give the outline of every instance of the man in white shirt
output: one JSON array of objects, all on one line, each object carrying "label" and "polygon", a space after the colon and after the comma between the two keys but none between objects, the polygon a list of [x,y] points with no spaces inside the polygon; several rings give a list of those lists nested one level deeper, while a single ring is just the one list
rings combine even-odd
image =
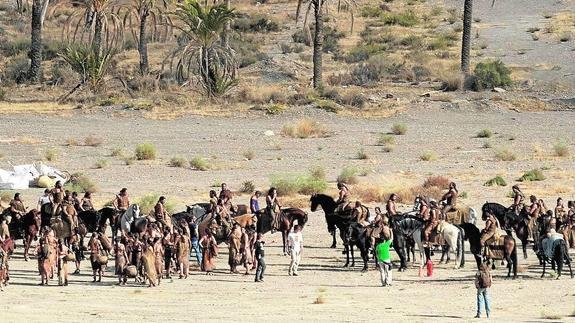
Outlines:
[{"label": "man in white shirt", "polygon": [[40,211],[42,206],[51,202],[50,199],[50,191],[49,189],[45,189],[44,193],[41,197],[40,195],[37,206],[37,210]]},{"label": "man in white shirt", "polygon": [[288,247],[289,253],[291,257],[291,261],[288,273],[289,275],[298,276],[297,272],[301,257],[301,254],[303,250],[303,239],[300,225],[295,225],[293,231],[289,233],[288,238]]}]

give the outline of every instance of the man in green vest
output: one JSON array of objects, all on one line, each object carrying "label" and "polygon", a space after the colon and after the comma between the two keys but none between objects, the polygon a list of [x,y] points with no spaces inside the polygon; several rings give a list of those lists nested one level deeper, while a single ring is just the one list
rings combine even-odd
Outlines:
[{"label": "man in green vest", "polygon": [[378,268],[380,272],[382,286],[391,286],[392,280],[392,275],[391,266],[392,266],[390,254],[390,246],[392,242],[391,234],[383,234],[384,238],[384,241],[379,243],[376,247],[376,254],[378,262]]}]

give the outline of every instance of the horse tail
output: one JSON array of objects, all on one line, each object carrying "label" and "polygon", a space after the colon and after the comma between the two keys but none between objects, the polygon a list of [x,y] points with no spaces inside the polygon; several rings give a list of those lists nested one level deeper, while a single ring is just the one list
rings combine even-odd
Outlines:
[{"label": "horse tail", "polygon": [[570,263],[571,262],[571,258],[570,258],[567,245],[565,240],[561,239],[563,240],[560,240],[560,251],[561,259],[557,259],[560,261],[563,261],[563,258],[566,262]]},{"label": "horse tail", "polygon": [[458,242],[459,248],[458,252],[460,253],[461,257],[460,268],[463,268],[465,264],[465,248],[464,237],[464,233],[462,228],[458,227],[459,231],[458,238]]}]

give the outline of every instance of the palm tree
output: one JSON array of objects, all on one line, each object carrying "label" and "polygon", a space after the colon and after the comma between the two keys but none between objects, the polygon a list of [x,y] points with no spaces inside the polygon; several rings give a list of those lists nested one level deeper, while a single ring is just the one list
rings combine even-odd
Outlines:
[{"label": "palm tree", "polygon": [[28,72],[28,80],[33,83],[39,82],[41,77],[42,51],[43,44],[42,43],[42,36],[43,14],[45,6],[47,6],[49,0],[33,0],[32,3],[31,35],[31,42],[29,54],[30,62],[30,66]]},{"label": "palm tree", "polygon": [[465,0],[464,5],[463,28],[462,42],[461,59],[461,71],[467,75],[470,73],[470,52],[471,46],[472,12],[473,0]]},{"label": "palm tree", "polygon": [[223,46],[220,40],[220,36],[228,22],[235,17],[234,9],[227,8],[226,4],[218,4],[202,6],[194,0],[185,0],[184,3],[178,5],[174,15],[183,25],[174,24],[174,28],[179,29],[182,33],[180,38],[185,40],[182,45],[178,46],[170,56],[172,60],[171,66],[174,70],[173,60],[177,61],[175,67],[177,77],[179,81],[189,80],[191,73],[198,74],[200,84],[208,97],[216,97],[224,94],[237,84],[236,76],[237,68],[237,63],[235,59],[235,52],[229,47]]},{"label": "palm tree", "polygon": [[107,51],[117,48],[123,40],[123,28],[120,17],[118,13],[119,9],[115,0],[70,0],[58,2],[58,7],[73,5],[78,8],[69,17],[63,29],[63,36],[71,43],[89,43],[94,48],[94,52],[97,58],[103,51]]},{"label": "palm tree", "polygon": [[[322,67],[323,59],[322,55],[323,49],[323,11],[327,10],[324,6],[327,0],[311,0],[308,6],[304,22],[304,28],[307,28],[307,20],[312,7],[313,6],[315,26],[313,38],[313,87],[320,90],[323,86],[322,73]],[[351,32],[353,32],[354,19],[353,8],[355,5],[355,0],[343,0],[343,3],[350,9],[351,21]],[[296,11],[296,23],[299,18],[300,13],[303,0],[298,0],[298,3]],[[338,11],[341,7],[341,1],[338,1]]]},{"label": "palm tree", "polygon": [[[152,41],[157,33],[157,28],[159,25],[164,27],[165,35],[169,34],[168,28],[171,24],[170,17],[164,14],[164,11],[156,6],[156,0],[132,0],[132,5],[124,17],[124,25],[129,25],[132,30],[133,37],[138,44],[138,49],[140,58],[139,65],[141,74],[143,75],[149,73],[149,67],[147,46],[148,42],[148,35],[147,28],[151,27],[153,31],[152,34]],[[162,0],[163,9],[167,9],[169,0]],[[132,23],[132,20],[137,20],[136,24]],[[137,31],[134,27],[134,24],[138,26]]]}]

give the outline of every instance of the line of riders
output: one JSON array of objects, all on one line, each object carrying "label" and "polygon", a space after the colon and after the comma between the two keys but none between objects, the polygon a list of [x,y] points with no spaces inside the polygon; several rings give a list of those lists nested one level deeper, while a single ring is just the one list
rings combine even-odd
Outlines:
[{"label": "line of riders", "polygon": [[[217,241],[214,235],[213,225],[221,226],[227,234],[226,242],[237,250],[231,258],[240,256],[240,260],[229,259],[230,272],[237,273],[236,266],[243,262],[247,273],[256,267],[253,246],[256,240],[254,226],[249,228],[235,220],[234,216],[248,213],[244,205],[233,206],[232,201],[232,192],[223,183],[219,195],[213,189],[209,193],[210,198],[203,217],[211,218],[214,225],[208,224],[200,234],[199,219],[194,215],[186,219],[182,218],[174,226],[165,206],[166,198],[162,196],[147,217],[148,221],[145,229],[138,233],[131,232],[129,228],[122,228],[120,237],[114,236],[113,246],[106,235],[106,224],[98,228],[92,235],[86,248],[82,239],[88,233],[78,214],[89,212],[97,215],[92,199],[92,193],[86,192],[81,200],[76,192],[70,192],[64,189],[61,182],[56,182],[54,189],[46,189],[39,199],[36,210],[28,211],[20,194],[16,193],[6,209],[1,209],[0,244],[10,241],[13,247],[9,226],[12,221],[18,222],[29,213],[34,214],[36,228],[39,230],[39,243],[36,250],[42,280],[41,284],[47,284],[57,270],[60,279],[59,284],[67,286],[68,262],[74,262],[76,267],[75,274],[79,274],[81,261],[85,259],[84,251],[89,251],[93,274],[93,282],[100,281],[105,271],[109,256],[113,251],[116,258],[116,273],[120,284],[125,284],[128,277],[146,281],[151,285],[159,284],[164,269],[167,279],[177,270],[180,274],[180,278],[188,278],[189,258],[194,250],[199,267],[209,275],[215,267],[214,259],[217,255]],[[259,202],[262,193],[257,191],[251,196],[249,207],[252,214],[259,214],[263,213],[269,217],[272,233],[280,229],[280,205],[277,198],[277,190],[272,187],[266,197],[266,208],[260,211]],[[130,209],[131,205],[127,189],[123,188],[114,198],[109,209],[113,210],[119,218]],[[54,224],[55,220],[59,220],[69,227],[70,236],[63,234]],[[8,254],[0,247],[0,269],[7,266]],[[25,227],[21,226],[16,236],[25,237]],[[48,221],[41,221],[42,213],[46,214]],[[0,287],[9,277],[0,278]],[[28,246],[25,250],[25,260],[28,261]]]}]

